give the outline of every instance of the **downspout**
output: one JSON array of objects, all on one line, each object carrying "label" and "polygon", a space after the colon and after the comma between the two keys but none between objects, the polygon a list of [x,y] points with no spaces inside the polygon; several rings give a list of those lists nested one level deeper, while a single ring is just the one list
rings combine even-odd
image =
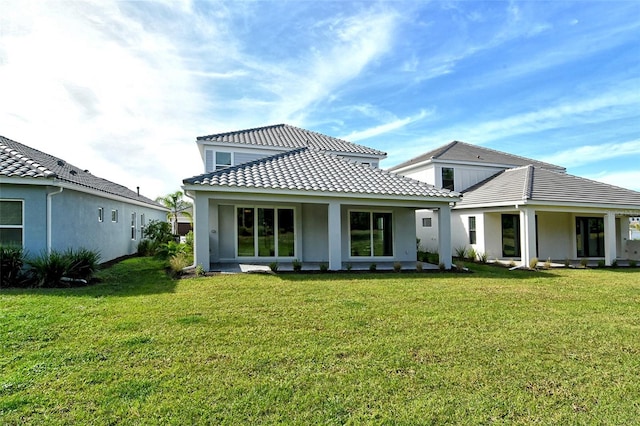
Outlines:
[{"label": "downspout", "polygon": [[54,196],[59,194],[63,192],[63,187],[59,187],[57,191],[47,193],[47,208],[46,217],[47,239],[47,253],[50,254],[52,249],[52,202],[51,198]]},{"label": "downspout", "polygon": [[[193,263],[190,265],[183,268],[183,271],[189,270],[197,267],[197,260],[195,256],[195,251],[196,239],[197,237],[195,232],[194,233],[193,231],[194,242]],[[185,190],[184,193],[185,195],[193,200],[193,211],[195,217],[195,195]],[[195,224],[194,222],[193,227],[194,231],[195,231]],[[192,219],[193,221],[193,216]]]}]

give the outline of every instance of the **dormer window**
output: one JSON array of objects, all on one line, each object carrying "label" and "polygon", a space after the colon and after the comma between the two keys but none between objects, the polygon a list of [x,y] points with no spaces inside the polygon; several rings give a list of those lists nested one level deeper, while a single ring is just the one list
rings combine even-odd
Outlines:
[{"label": "dormer window", "polygon": [[229,167],[233,164],[232,160],[233,152],[222,151],[206,150],[205,166],[205,170],[207,173],[222,169]]},{"label": "dormer window", "polygon": [[453,191],[454,189],[454,170],[453,168],[443,167],[442,170],[442,187],[443,189],[447,189]]},{"label": "dormer window", "polygon": [[230,167],[232,163],[231,156],[232,158],[231,152],[223,152],[217,151],[215,154],[215,170],[219,170],[228,167]]}]

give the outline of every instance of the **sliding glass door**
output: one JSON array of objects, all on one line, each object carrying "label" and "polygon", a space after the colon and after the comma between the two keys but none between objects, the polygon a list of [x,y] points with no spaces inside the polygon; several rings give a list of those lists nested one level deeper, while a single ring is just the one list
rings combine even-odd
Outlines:
[{"label": "sliding glass door", "polygon": [[238,207],[236,228],[237,240],[237,257],[295,257],[295,233],[294,210],[290,208]]}]

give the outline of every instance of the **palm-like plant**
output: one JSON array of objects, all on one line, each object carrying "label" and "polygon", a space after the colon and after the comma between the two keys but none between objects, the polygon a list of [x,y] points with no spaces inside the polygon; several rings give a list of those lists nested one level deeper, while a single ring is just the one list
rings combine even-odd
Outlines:
[{"label": "palm-like plant", "polygon": [[155,200],[169,209],[167,213],[167,220],[172,223],[172,231],[175,235],[178,231],[178,218],[181,214],[186,217],[192,222],[192,214],[187,211],[193,204],[183,199],[183,195],[182,191],[177,191],[163,197],[159,197]]}]

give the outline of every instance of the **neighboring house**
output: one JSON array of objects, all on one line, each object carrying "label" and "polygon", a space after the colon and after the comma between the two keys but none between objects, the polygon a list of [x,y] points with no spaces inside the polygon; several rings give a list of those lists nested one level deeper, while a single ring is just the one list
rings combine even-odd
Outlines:
[{"label": "neighboring house", "polygon": [[[532,258],[560,260],[585,258],[602,259],[610,266],[617,258],[635,258],[637,250],[631,250],[628,241],[629,217],[640,215],[640,193],[638,192],[567,174],[565,168],[461,142],[455,141],[391,168],[389,171],[462,193],[462,200],[455,205],[452,214],[452,243],[454,248],[471,247],[491,258],[520,260],[522,265],[527,266]],[[437,244],[438,236],[433,230],[437,223],[437,216],[429,209],[417,213],[417,234],[427,249]]]},{"label": "neighboring house", "polygon": [[183,237],[189,232],[193,230],[193,219],[192,221],[193,213],[193,207],[191,206],[183,210],[190,215],[188,216],[179,211],[178,215],[178,228],[176,233],[180,236]]},{"label": "neighboring house", "polygon": [[347,263],[389,261],[416,261],[415,211],[423,209],[439,210],[440,219],[439,249],[442,264],[451,266],[450,204],[460,201],[459,194],[378,169],[379,161],[387,156],[384,152],[285,124],[199,137],[197,142],[206,173],[183,180],[185,193],[194,199],[195,261],[208,269],[211,263],[226,262],[266,262],[279,261],[326,262],[330,270],[344,269]]},{"label": "neighboring house", "polygon": [[21,245],[29,254],[36,255],[53,250],[85,248],[98,251],[103,262],[136,252],[143,228],[151,219],[166,221],[166,209],[157,203],[125,187],[93,175],[87,170],[68,164],[63,160],[0,136],[0,243]]},{"label": "neighboring house", "polygon": [[633,217],[629,219],[629,239],[632,240],[640,240],[640,217]]}]

